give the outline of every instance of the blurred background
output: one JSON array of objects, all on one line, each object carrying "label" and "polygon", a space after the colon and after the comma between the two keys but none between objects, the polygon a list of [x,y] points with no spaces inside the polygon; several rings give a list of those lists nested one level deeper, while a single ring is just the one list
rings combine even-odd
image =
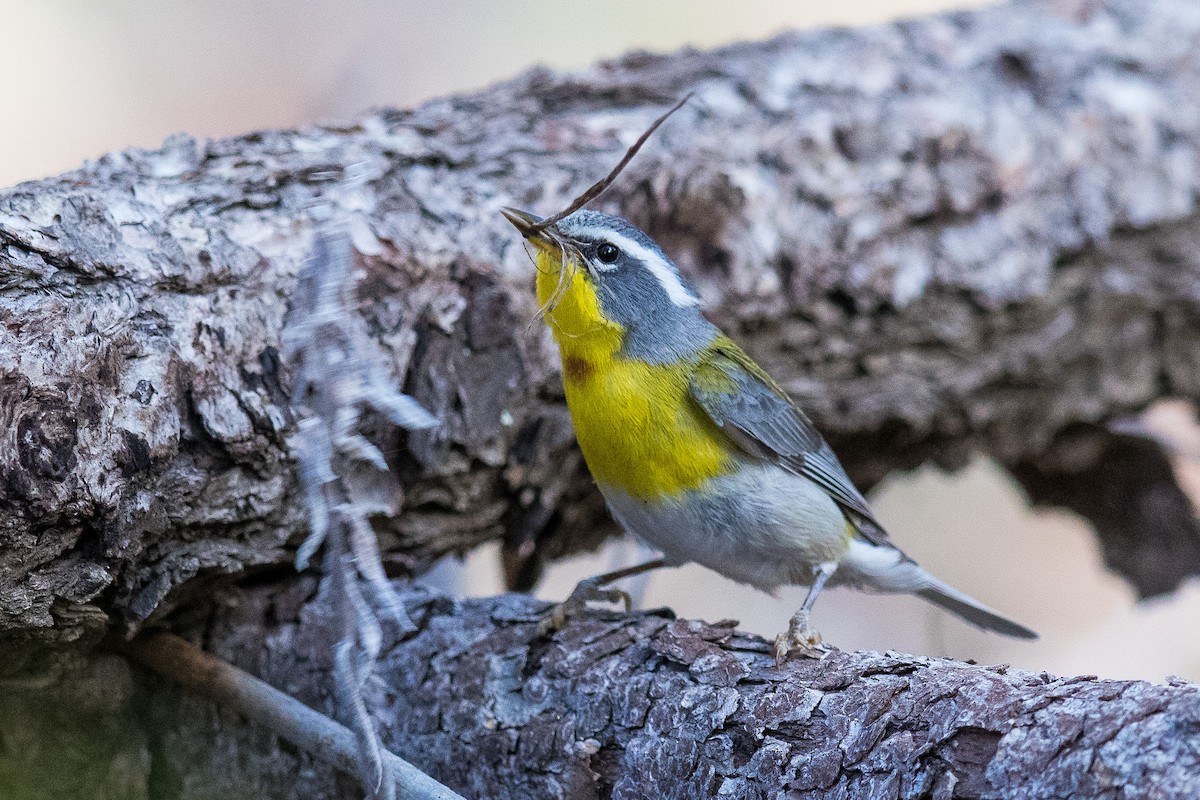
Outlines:
[{"label": "blurred background", "polygon": [[[788,28],[866,24],[953,7],[980,5],[972,0],[842,0],[642,1],[470,0],[107,0],[1,0],[0,103],[9,122],[0,126],[0,186],[61,172],[112,149],[155,145],[171,132],[216,136],[350,117],[371,106],[407,106],[440,94],[477,88],[537,64],[568,70],[636,48],[662,51],[764,37]],[[934,573],[1043,634],[1039,643],[1018,643],[982,633],[915,599],[865,595],[834,589],[817,604],[814,626],[839,647],[947,655],[1059,673],[1162,680],[1170,674],[1200,681],[1200,637],[1193,635],[1200,612],[1200,586],[1195,581],[1168,598],[1136,605],[1132,589],[1102,567],[1098,547],[1084,522],[1065,512],[1033,512],[1002,470],[982,459],[955,476],[928,469],[891,477],[870,499],[897,542]],[[668,605],[686,617],[741,619],[744,628],[770,637],[783,628],[805,594],[802,588],[783,589],[776,599],[691,566],[659,572],[644,587],[645,606]],[[466,561],[441,564],[431,579],[461,594],[492,594],[501,590],[496,548],[484,548]],[[633,545],[616,543],[609,551],[555,565],[538,593],[551,600],[564,598],[578,579],[640,556]],[[1186,405],[1163,402],[1146,417],[1147,425],[1180,443],[1180,453],[1200,453],[1200,442]],[[1195,497],[1200,498],[1200,467],[1183,457],[1178,466]]]}]

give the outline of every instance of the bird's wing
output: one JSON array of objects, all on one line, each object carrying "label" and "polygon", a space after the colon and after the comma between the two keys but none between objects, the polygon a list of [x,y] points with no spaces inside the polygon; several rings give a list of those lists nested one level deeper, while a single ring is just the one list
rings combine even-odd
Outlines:
[{"label": "bird's wing", "polygon": [[892,546],[883,528],[875,519],[863,496],[854,485],[832,450],[807,417],[765,371],[732,341],[722,336],[717,339],[701,359],[690,382],[690,391],[694,400],[736,446],[750,456],[774,462],[813,481],[831,496],[844,510],[862,536],[874,544]]}]

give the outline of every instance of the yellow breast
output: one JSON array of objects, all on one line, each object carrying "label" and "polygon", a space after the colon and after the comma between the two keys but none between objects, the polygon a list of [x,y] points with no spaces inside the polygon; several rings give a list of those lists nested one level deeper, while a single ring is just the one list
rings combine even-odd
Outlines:
[{"label": "yellow breast", "polygon": [[580,446],[596,482],[616,487],[641,500],[677,496],[733,469],[732,459],[717,428],[689,396],[689,366],[657,366],[620,357],[623,328],[602,316],[593,287],[580,272],[574,271],[560,284],[556,263],[539,265],[538,296],[544,306],[556,295],[557,299],[546,317],[562,352],[565,394]]}]

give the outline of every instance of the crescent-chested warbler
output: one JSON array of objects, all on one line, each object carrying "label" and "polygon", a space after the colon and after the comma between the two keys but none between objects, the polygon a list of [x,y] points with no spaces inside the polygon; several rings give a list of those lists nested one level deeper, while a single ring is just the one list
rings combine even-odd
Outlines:
[{"label": "crescent-chested warbler", "polygon": [[841,583],[870,591],[917,594],[982,628],[1023,639],[1037,635],[931,575],[902,552],[889,538],[831,449],[808,418],[762,368],[702,314],[698,297],[653,239],[616,216],[581,209],[549,225],[531,213],[508,208],[502,212],[535,249],[538,300],[560,349],[565,396],[584,458],[615,519],[627,530],[661,551],[664,558],[592,580],[593,589],[611,578],[666,565],[696,562],[732,579],[767,591],[792,583],[811,587],[803,604],[776,642],[776,658],[820,641],[809,629],[809,613],[822,587]]}]

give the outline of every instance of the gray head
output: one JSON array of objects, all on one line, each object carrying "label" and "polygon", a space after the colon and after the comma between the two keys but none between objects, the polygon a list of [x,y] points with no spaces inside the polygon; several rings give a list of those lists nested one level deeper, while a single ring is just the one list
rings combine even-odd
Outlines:
[{"label": "gray head", "polygon": [[626,330],[622,354],[652,363],[674,363],[693,356],[709,344],[718,331],[702,315],[698,296],[681,275],[677,267],[649,236],[622,218],[589,210],[579,210],[542,231],[534,227],[539,220],[534,215],[505,208],[504,215],[536,245],[539,238],[552,240],[555,248],[565,245],[577,253],[586,269],[588,279],[594,283],[602,312]]}]

